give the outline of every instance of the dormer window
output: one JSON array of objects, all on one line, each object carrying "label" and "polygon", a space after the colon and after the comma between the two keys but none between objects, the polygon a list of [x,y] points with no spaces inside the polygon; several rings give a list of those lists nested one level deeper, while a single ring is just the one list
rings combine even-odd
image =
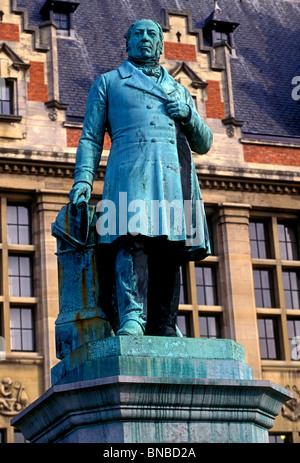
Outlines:
[{"label": "dormer window", "polygon": [[66,35],[71,36],[73,31],[73,14],[79,5],[79,1],[67,0],[46,0],[46,1],[40,11],[42,15],[46,19],[55,22],[58,28],[58,32],[62,35]]},{"label": "dormer window", "polygon": [[238,27],[239,23],[234,22],[227,18],[224,12],[220,8],[215,0],[215,8],[213,12],[208,17],[203,28],[203,35],[206,42],[211,46],[216,46],[220,44],[225,44],[229,45],[232,51],[235,49],[234,34],[235,29]]},{"label": "dormer window", "polygon": [[70,28],[70,21],[69,14],[67,13],[54,12],[54,18],[53,18],[58,27],[59,30],[69,30]]},{"label": "dormer window", "polygon": [[214,31],[213,43],[214,45],[220,43],[226,43],[230,45],[230,38],[228,33],[224,32]]}]

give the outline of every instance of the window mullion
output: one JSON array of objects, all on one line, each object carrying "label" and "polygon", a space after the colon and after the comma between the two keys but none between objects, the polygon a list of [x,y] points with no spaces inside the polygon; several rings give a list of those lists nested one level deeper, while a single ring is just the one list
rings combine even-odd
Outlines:
[{"label": "window mullion", "polygon": [[9,288],[8,263],[8,254],[7,231],[7,202],[5,197],[2,196],[0,205],[1,209],[1,231],[2,253],[2,285],[3,307],[3,334],[5,341],[6,347],[6,351],[8,354],[11,350],[9,339],[10,341],[10,319]]},{"label": "window mullion", "polygon": [[281,323],[282,339],[282,341],[280,336],[281,348],[283,355],[283,359],[289,361],[291,358],[290,348],[289,337],[287,319],[286,310],[282,310],[280,318]]},{"label": "window mullion", "polygon": [[284,291],[283,278],[281,262],[276,261],[276,263],[274,275],[275,279],[275,290],[277,306],[282,309],[283,312],[285,312],[285,296]]},{"label": "window mullion", "polygon": [[193,307],[197,308],[198,303],[197,298],[197,291],[195,273],[195,266],[194,262],[189,262],[188,265],[188,280],[189,284],[188,289],[188,300],[193,306]]},{"label": "window mullion", "polygon": [[278,222],[276,217],[272,217],[272,228],[274,243],[274,247],[276,263],[275,271],[276,285],[276,289],[278,301],[278,304],[281,310],[280,321],[280,326],[281,336],[279,333],[279,336],[281,351],[283,355],[283,359],[290,360],[290,350],[288,328],[287,323],[287,319],[284,288],[283,281],[282,263],[281,259],[279,238],[278,229]]},{"label": "window mullion", "polygon": [[274,256],[277,261],[280,261],[281,258],[280,253],[280,248],[279,241],[278,228],[277,217],[274,217],[273,215],[272,219],[271,224],[273,240],[274,252]]},{"label": "window mullion", "polygon": [[282,354],[283,359],[288,360],[290,359],[290,352],[288,331],[287,322],[286,310],[285,305],[285,298],[283,281],[282,266],[280,248],[278,228],[278,222],[277,217],[272,217],[272,229],[274,248],[275,257],[276,261],[275,272],[275,289],[276,293],[277,303],[281,311],[280,317],[279,336],[280,349]]},{"label": "window mullion", "polygon": [[199,338],[200,336],[199,319],[199,315],[198,308],[193,307],[192,316],[192,336],[196,338]]},{"label": "window mullion", "polygon": [[189,262],[188,267],[189,271],[190,293],[190,301],[188,301],[192,303],[192,312],[191,321],[192,319],[191,333],[192,337],[199,338],[200,336],[200,332],[198,320],[198,311],[197,288],[196,284],[195,267],[195,263],[193,262]]}]

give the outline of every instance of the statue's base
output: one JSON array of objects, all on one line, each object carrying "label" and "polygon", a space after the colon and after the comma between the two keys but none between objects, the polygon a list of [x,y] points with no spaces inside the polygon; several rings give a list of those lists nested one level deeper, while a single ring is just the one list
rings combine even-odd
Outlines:
[{"label": "statue's base", "polygon": [[52,369],[52,387],[41,397],[12,420],[12,424],[20,429],[30,442],[93,443],[254,443],[268,442],[268,432],[281,409],[283,403],[291,398],[290,392],[268,381],[253,381],[251,368],[245,364],[243,347],[231,340],[146,337],[136,338],[121,336],[85,344],[68,356]]}]

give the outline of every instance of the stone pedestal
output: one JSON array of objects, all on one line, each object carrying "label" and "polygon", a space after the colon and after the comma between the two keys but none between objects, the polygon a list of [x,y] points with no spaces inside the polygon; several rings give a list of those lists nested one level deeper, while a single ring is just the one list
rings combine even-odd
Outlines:
[{"label": "stone pedestal", "polygon": [[243,347],[231,340],[171,338],[146,336],[137,338],[121,336],[86,343],[67,356],[52,369],[52,387],[41,397],[12,420],[12,424],[20,429],[30,442],[93,443],[246,443],[268,442],[268,433],[283,404],[292,397],[290,392],[268,381],[253,381],[251,368],[245,363]]}]

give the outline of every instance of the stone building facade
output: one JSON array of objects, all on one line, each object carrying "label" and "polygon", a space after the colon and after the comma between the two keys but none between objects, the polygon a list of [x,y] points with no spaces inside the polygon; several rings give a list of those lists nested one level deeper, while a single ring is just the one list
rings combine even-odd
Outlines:
[{"label": "stone building facade", "polygon": [[[124,34],[133,20],[145,17],[158,21],[164,29],[164,48],[161,63],[175,79],[187,87],[194,99],[200,115],[212,130],[214,138],[213,148],[205,155],[193,155],[209,221],[213,254],[202,262],[189,264],[183,269],[179,326],[184,335],[196,337],[220,337],[234,339],[245,347],[247,363],[252,367],[255,379],[268,379],[294,391],[294,399],[285,405],[270,433],[270,442],[300,442],[300,301],[299,179],[300,175],[300,77],[297,73],[300,11],[300,3],[296,1],[211,0],[206,2],[167,0],[137,2],[121,0],[106,2],[98,0],[2,0],[0,15],[0,188],[0,442],[21,442],[23,437],[10,426],[10,418],[42,394],[50,385],[50,369],[56,362],[54,327],[58,312],[58,281],[55,239],[51,235],[51,225],[62,206],[68,202],[68,193],[72,186],[76,149],[81,132],[88,89],[96,76],[120,65],[126,57]],[[92,199],[94,203],[100,200],[110,142],[107,134]]]}]

